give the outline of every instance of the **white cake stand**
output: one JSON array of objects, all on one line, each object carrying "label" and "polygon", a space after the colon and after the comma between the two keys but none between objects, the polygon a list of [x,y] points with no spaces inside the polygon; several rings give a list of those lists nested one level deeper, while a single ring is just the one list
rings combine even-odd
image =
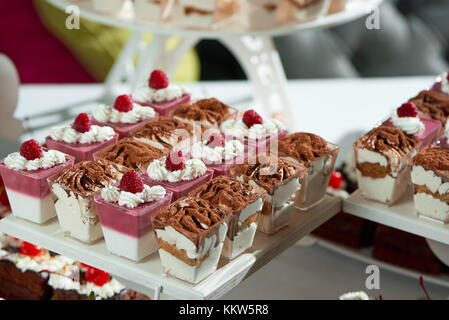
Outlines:
[{"label": "white cake stand", "polygon": [[[356,19],[373,11],[383,0],[348,0],[344,11],[330,15],[324,16],[310,22],[299,24],[293,24],[262,31],[234,30],[227,31],[182,29],[161,24],[153,24],[135,19],[131,7],[126,7],[116,16],[110,16],[99,13],[94,10],[91,0],[46,0],[64,10],[70,5],[76,5],[80,10],[81,17],[108,25],[125,28],[133,30],[133,34],[111,70],[105,82],[105,88],[103,100],[110,101],[117,93],[119,88],[123,88],[123,82],[131,92],[138,85],[147,81],[150,71],[156,68],[163,68],[168,75],[172,76],[180,60],[186,52],[202,39],[216,39],[225,45],[238,60],[254,88],[255,108],[267,115],[275,113],[282,113],[287,120],[287,124],[292,130],[298,129],[291,112],[293,107],[288,97],[286,89],[286,77],[277,51],[273,42],[273,36],[290,34],[306,30],[330,27]],[[181,40],[175,50],[168,51],[165,45],[169,37],[175,35],[181,36]],[[154,37],[149,45],[145,45],[142,40],[143,32],[151,32]],[[139,62],[136,67],[132,61],[137,52],[139,56]]]}]

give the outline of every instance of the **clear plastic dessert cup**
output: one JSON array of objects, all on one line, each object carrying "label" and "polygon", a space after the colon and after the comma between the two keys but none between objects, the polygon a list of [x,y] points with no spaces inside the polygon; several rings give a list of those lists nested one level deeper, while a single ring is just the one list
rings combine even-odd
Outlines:
[{"label": "clear plastic dessert cup", "polygon": [[173,194],[172,201],[175,201],[183,197],[187,196],[189,192],[190,192],[199,186],[211,180],[213,176],[214,172],[213,170],[208,168],[204,174],[194,179],[187,181],[172,182],[166,181],[156,181],[151,179],[146,172],[142,174],[143,181],[150,186],[160,185],[174,193]]},{"label": "clear plastic dessert cup", "polygon": [[103,238],[103,235],[96,208],[94,201],[95,194],[84,196],[71,189],[54,182],[58,178],[58,173],[48,178],[48,185],[51,191],[59,223],[65,235],[83,242],[87,244],[91,244]]},{"label": "clear plastic dessert cup", "polygon": [[163,116],[170,117],[172,112],[179,106],[183,104],[187,103],[190,101],[191,95],[189,94],[185,94],[184,96],[170,100],[167,101],[157,102],[141,101],[135,100],[135,102],[141,105],[145,106],[149,106],[153,108],[159,115]]},{"label": "clear plastic dessert cup", "polygon": [[213,178],[220,176],[226,176],[230,177],[231,175],[230,169],[232,165],[244,163],[244,161],[256,154],[256,148],[251,146],[245,146],[245,150],[243,154],[236,157],[232,159],[227,160],[223,160],[222,163],[212,162],[206,161],[208,160],[203,159],[203,161],[206,165],[206,166],[214,171]]},{"label": "clear plastic dessert cup", "polygon": [[[339,152],[339,146],[328,142],[328,146],[330,150],[329,153],[325,154],[308,165],[301,188],[295,195],[295,207],[300,210],[305,211],[314,207],[320,203],[325,196],[331,174],[334,168],[335,162]],[[289,158],[287,159],[296,162],[294,159]]]},{"label": "clear plastic dessert cup", "polygon": [[50,188],[48,187],[47,178],[62,171],[65,168],[73,165],[75,161],[74,157],[66,155],[66,162],[47,169],[42,169],[30,171],[28,170],[15,170],[8,168],[5,164],[3,159],[0,163],[0,171],[11,207],[14,216],[36,223],[41,224],[56,216],[55,207],[50,192]]},{"label": "clear plastic dessert cup", "polygon": [[113,254],[135,261],[139,261],[157,250],[158,246],[153,229],[150,217],[170,204],[172,196],[172,192],[167,190],[165,195],[162,199],[142,204],[135,208],[129,208],[125,206],[121,206],[116,203],[105,202],[101,195],[95,196],[95,202],[97,209],[106,244],[109,251]]},{"label": "clear plastic dessert cup", "polygon": [[131,132],[132,131],[140,127],[157,118],[158,117],[157,113],[155,117],[143,120],[136,123],[128,124],[130,123],[112,123],[108,122],[106,123],[98,121],[97,121],[92,115],[91,120],[92,125],[104,126],[108,126],[113,128],[115,132],[119,134],[118,140],[123,139],[121,138],[129,137]]},{"label": "clear plastic dessert cup", "polygon": [[94,161],[94,153],[110,145],[115,144],[118,140],[119,134],[116,132],[112,139],[106,141],[93,143],[68,143],[66,142],[53,140],[50,136],[46,137],[47,148],[57,150],[75,157],[75,163],[88,160]]}]

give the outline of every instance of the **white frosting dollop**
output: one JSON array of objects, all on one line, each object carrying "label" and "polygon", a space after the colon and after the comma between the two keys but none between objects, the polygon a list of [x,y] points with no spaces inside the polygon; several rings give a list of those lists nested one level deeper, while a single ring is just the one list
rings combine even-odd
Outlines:
[{"label": "white frosting dollop", "polygon": [[162,157],[162,158],[152,161],[147,168],[147,173],[150,178],[155,181],[164,181],[173,182],[186,181],[194,179],[204,174],[207,169],[205,164],[199,159],[190,159],[185,162],[185,166],[182,170],[172,171],[168,171],[165,166],[166,157]]},{"label": "white frosting dollop", "polygon": [[285,126],[277,119],[264,119],[263,124],[256,124],[248,128],[244,122],[240,120],[235,120],[227,120],[222,123],[221,128],[225,135],[234,137],[238,138],[242,138],[247,137],[251,139],[258,139],[267,137],[273,135],[277,134],[280,130],[284,130]]},{"label": "white frosting dollop", "polygon": [[44,151],[42,157],[32,160],[28,160],[22,156],[17,152],[12,153],[7,156],[4,161],[6,166],[10,169],[17,170],[34,170],[50,168],[56,165],[66,162],[66,155],[60,151],[54,150],[50,150]]},{"label": "white frosting dollop", "polygon": [[63,141],[67,143],[91,143],[102,142],[107,141],[113,138],[115,134],[113,128],[106,126],[102,126],[92,125],[89,131],[82,133],[78,132],[69,125],[52,128],[50,134],[51,138],[56,141]]},{"label": "white frosting dollop", "polygon": [[102,189],[101,194],[105,202],[117,202],[121,206],[125,206],[130,208],[134,208],[138,206],[143,203],[150,202],[161,199],[165,196],[166,190],[161,186],[152,186],[144,185],[144,189],[142,192],[133,194],[129,192],[121,191],[115,186],[109,186]]},{"label": "white frosting dollop", "polygon": [[200,159],[209,162],[220,163],[224,160],[226,161],[231,160],[240,155],[244,153],[244,145],[240,141],[236,140],[232,140],[225,143],[224,147],[219,146],[215,147],[211,147],[207,146],[205,142],[199,142],[195,143],[192,147],[191,153],[193,158]]},{"label": "white frosting dollop", "polygon": [[394,110],[392,114],[392,119],[393,125],[399,128],[407,134],[409,135],[422,133],[425,129],[425,125],[424,124],[419,118],[420,117],[399,117],[397,114],[397,110]]},{"label": "white frosting dollop", "polygon": [[168,101],[179,98],[189,93],[188,89],[184,87],[176,85],[170,85],[166,88],[162,89],[154,89],[147,86],[137,87],[132,96],[136,101],[145,102],[163,102]]},{"label": "white frosting dollop", "polygon": [[133,109],[127,112],[121,112],[110,106],[105,105],[101,105],[96,108],[93,112],[93,116],[97,121],[105,123],[118,123],[133,124],[145,120],[153,118],[157,115],[154,109],[148,106],[142,106],[136,103],[133,104]]}]

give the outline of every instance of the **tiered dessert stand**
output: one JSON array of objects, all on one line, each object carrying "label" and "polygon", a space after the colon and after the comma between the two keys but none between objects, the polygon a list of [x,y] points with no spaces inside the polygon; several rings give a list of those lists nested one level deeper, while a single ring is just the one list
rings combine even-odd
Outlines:
[{"label": "tiered dessert stand", "polygon": [[[369,13],[379,5],[382,0],[348,0],[346,11],[322,17],[315,21],[257,32],[230,31],[222,32],[207,30],[195,31],[156,26],[136,20],[126,12],[118,17],[103,16],[94,11],[89,0],[73,0],[69,1],[47,0],[64,10],[69,5],[74,4],[79,6],[82,17],[110,25],[132,29],[133,33],[105,83],[103,96],[97,101],[109,101],[124,84],[128,86],[128,92],[147,79],[149,72],[156,67],[163,67],[171,76],[184,53],[201,39],[208,38],[219,40],[229,48],[241,63],[254,87],[256,101],[265,114],[280,112],[289,120],[288,126],[292,130],[300,129],[291,114],[291,106],[285,88],[286,80],[284,71],[272,40],[272,36],[289,34],[305,30],[328,27],[347,22]],[[290,224],[270,237],[258,231],[252,249],[228,263],[220,262],[217,271],[197,285],[192,285],[163,275],[158,255],[154,254],[138,263],[112,255],[107,251],[104,240],[89,246],[64,236],[60,228],[56,218],[43,225],[38,225],[16,218],[11,215],[0,221],[0,231],[109,272],[125,285],[155,298],[200,299],[215,299],[219,298],[286,249],[329,219],[341,210],[341,200],[327,195],[318,206],[306,212],[301,212],[292,207],[288,210],[294,210]],[[170,35],[182,35],[182,40],[174,51],[166,52],[165,43]],[[148,46],[142,44],[142,34],[147,31],[155,36]],[[138,65],[134,66],[131,60],[139,52],[140,59]]]}]

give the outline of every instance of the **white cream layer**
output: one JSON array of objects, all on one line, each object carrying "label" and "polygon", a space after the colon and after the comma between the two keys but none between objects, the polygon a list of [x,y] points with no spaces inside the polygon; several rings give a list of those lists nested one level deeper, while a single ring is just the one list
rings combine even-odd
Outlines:
[{"label": "white cream layer", "polygon": [[235,235],[233,241],[226,237],[224,242],[222,255],[227,258],[232,259],[236,257],[243,252],[252,246],[253,241],[255,234],[257,230],[257,223],[253,222],[246,228],[241,230]]},{"label": "white cream layer", "polygon": [[449,205],[445,202],[444,202],[439,199],[435,198],[430,195],[423,193],[418,193],[414,195],[414,202],[417,213],[437,220],[442,221],[445,223],[449,223]]},{"label": "white cream layer", "polygon": [[443,195],[449,192],[449,182],[444,182],[443,184],[441,177],[437,176],[433,171],[424,169],[422,166],[413,166],[411,174],[412,182],[417,185],[426,186],[431,192],[435,193],[439,193]]},{"label": "white cream layer", "polygon": [[51,129],[50,136],[53,140],[58,141],[63,141],[67,143],[94,143],[107,141],[112,139],[115,135],[115,131],[110,127],[106,126],[102,126],[92,125],[89,131],[81,133],[72,128],[70,124],[65,126],[55,127]]},{"label": "white cream layer", "polygon": [[54,203],[51,194],[48,195],[41,199],[32,197],[16,191],[10,190],[6,188],[7,195],[10,203],[13,215],[20,218],[31,221],[35,223],[40,224],[56,216],[56,213]]},{"label": "white cream layer", "polygon": [[54,150],[49,150],[47,151],[43,151],[42,157],[32,160],[28,160],[17,152],[12,153],[7,156],[4,161],[6,166],[10,169],[17,170],[28,170],[32,171],[34,170],[50,168],[56,165],[66,162],[66,155],[60,151]]},{"label": "white cream layer", "polygon": [[153,89],[148,86],[143,86],[136,89],[132,95],[133,99],[140,102],[150,102],[148,103],[157,102],[164,102],[183,97],[187,94],[189,94],[189,90],[184,87],[176,85],[170,85],[166,88],[162,89]]},{"label": "white cream layer", "polygon": [[165,165],[166,157],[162,157],[162,158],[152,161],[147,168],[147,173],[150,178],[155,181],[167,181],[172,182],[187,181],[192,180],[202,175],[206,172],[207,168],[203,162],[199,159],[190,159],[185,162],[185,166],[182,170],[171,171],[167,170]]},{"label": "white cream layer", "polygon": [[117,110],[111,106],[103,105],[98,106],[93,112],[93,116],[97,121],[105,123],[115,123],[134,124],[141,121],[153,118],[157,115],[154,109],[148,106],[142,106],[136,103],[133,104],[133,109],[127,112],[121,112]]}]

